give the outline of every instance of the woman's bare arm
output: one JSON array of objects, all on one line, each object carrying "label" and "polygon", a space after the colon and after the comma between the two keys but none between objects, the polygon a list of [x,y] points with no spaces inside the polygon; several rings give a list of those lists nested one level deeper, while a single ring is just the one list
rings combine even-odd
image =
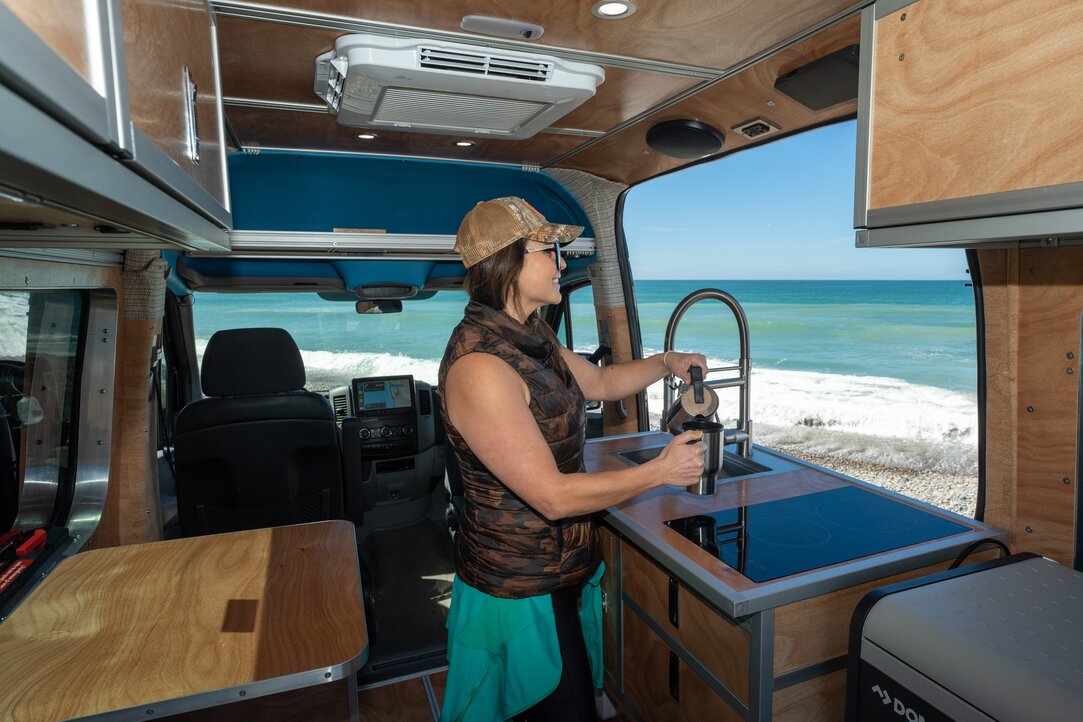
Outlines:
[{"label": "woman's bare arm", "polygon": [[561,345],[560,351],[588,400],[605,401],[614,401],[626,398],[638,392],[672,372],[686,382],[691,382],[689,367],[695,365],[701,366],[706,376],[707,366],[705,357],[700,354],[692,354],[670,351],[667,359],[669,367],[663,362],[664,354],[656,354],[646,358],[603,367],[595,366]]},{"label": "woman's bare arm", "polygon": [[674,438],[657,458],[637,467],[617,471],[565,474],[560,472],[529,407],[529,391],[519,375],[504,361],[490,354],[472,353],[457,360],[448,371],[443,389],[450,421],[462,436],[473,452],[497,478],[545,518],[555,520],[599,511],[665,483],[688,485],[696,482],[702,469],[703,446],[695,442],[702,434],[693,430]]}]

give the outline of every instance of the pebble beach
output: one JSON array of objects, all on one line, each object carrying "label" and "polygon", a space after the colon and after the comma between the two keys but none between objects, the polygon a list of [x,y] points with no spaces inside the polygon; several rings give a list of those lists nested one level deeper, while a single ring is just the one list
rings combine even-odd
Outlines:
[{"label": "pebble beach", "polygon": [[[897,454],[886,454],[882,445],[876,452],[878,458],[886,456],[910,463],[888,464],[862,457],[860,435],[845,432],[808,436],[807,429],[791,428],[762,424],[757,427],[754,437],[755,443],[841,474],[973,519],[976,511],[978,478],[976,473],[961,473],[951,470],[960,467],[976,472],[976,448],[969,444],[921,445],[916,453],[914,441],[899,439],[896,445]],[[652,428],[659,428],[661,415],[654,411],[650,416]],[[960,463],[957,459],[945,465],[946,457],[961,457],[965,460]],[[733,427],[733,420],[726,420],[726,427]]]},{"label": "pebble beach", "polygon": [[776,443],[771,447],[799,459],[830,469],[839,473],[968,517],[974,518],[977,498],[977,476],[954,474],[923,469],[898,468],[831,455],[814,453]]}]

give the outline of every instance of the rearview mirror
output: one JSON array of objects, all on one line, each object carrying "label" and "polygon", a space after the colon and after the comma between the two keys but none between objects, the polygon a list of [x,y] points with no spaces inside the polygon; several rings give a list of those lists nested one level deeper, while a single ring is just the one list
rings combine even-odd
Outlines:
[{"label": "rearview mirror", "polygon": [[355,306],[356,312],[360,314],[371,314],[400,313],[403,309],[403,304],[401,300],[359,300]]}]

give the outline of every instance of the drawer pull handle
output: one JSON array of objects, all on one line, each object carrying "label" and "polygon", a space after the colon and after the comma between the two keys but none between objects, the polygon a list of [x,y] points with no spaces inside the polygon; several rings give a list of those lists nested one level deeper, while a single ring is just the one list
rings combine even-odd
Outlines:
[{"label": "drawer pull handle", "polygon": [[680,702],[680,661],[678,657],[674,652],[670,651],[669,656],[669,692],[672,698],[676,701]]},{"label": "drawer pull handle", "polygon": [[670,577],[668,591],[668,615],[670,624],[675,628],[679,628],[679,587],[678,583],[674,578]]}]

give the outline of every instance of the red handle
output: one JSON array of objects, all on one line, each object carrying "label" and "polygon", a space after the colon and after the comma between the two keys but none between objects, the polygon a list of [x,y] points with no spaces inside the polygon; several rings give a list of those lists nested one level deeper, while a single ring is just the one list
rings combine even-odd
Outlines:
[{"label": "red handle", "polygon": [[16,549],[16,556],[21,557],[36,549],[44,547],[46,542],[46,533],[44,529],[39,529],[34,531],[26,541]]}]

